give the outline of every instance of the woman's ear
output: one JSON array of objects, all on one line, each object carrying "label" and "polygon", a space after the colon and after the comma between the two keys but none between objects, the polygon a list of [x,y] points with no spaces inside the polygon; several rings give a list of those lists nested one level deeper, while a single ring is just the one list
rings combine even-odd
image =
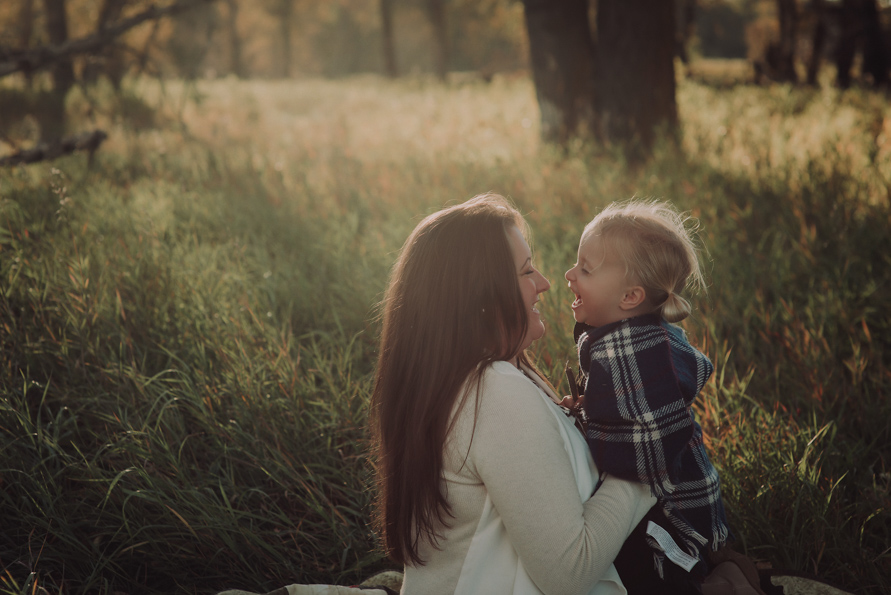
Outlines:
[{"label": "woman's ear", "polygon": [[641,286],[634,286],[626,288],[626,289],[619,306],[621,310],[632,310],[645,302],[646,298],[646,294],[645,289]]}]

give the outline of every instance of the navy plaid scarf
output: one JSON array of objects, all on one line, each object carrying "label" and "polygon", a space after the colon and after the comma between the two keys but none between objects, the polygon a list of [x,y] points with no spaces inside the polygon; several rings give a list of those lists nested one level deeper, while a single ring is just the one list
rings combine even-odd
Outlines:
[{"label": "navy plaid scarf", "polygon": [[[578,351],[587,422],[586,438],[599,471],[649,485],[676,541],[691,556],[704,560],[708,549],[716,550],[727,542],[729,532],[720,493],[718,474],[710,462],[703,445],[701,428],[694,418],[691,405],[714,369],[708,358],[689,344],[682,329],[663,321],[660,316],[649,314],[594,328],[577,325]],[[653,548],[656,567],[661,575],[664,555],[655,540],[647,538]]]}]

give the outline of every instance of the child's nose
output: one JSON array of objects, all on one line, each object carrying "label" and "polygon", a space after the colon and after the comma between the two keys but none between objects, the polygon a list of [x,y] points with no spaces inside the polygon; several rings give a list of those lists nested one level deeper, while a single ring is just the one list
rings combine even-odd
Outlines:
[{"label": "child's nose", "polygon": [[566,271],[566,272],[564,276],[567,281],[571,281],[573,272],[575,269],[575,267],[573,267]]}]

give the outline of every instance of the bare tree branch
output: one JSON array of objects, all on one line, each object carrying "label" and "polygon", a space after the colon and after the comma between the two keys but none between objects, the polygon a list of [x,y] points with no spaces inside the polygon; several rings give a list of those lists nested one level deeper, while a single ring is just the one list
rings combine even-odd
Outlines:
[{"label": "bare tree branch", "polygon": [[49,143],[40,143],[35,147],[0,158],[0,167],[12,166],[53,159],[80,150],[88,150],[91,162],[94,153],[102,142],[107,138],[107,134],[101,130],[95,130],[91,132],[84,132]]},{"label": "bare tree branch", "polygon": [[85,37],[71,40],[56,46],[46,46],[32,49],[7,52],[5,56],[0,56],[0,78],[21,71],[30,73],[47,67],[62,59],[73,55],[97,51],[127,31],[145,22],[180,13],[199,5],[213,2],[216,0],[179,0],[164,7],[151,6],[144,11]]}]

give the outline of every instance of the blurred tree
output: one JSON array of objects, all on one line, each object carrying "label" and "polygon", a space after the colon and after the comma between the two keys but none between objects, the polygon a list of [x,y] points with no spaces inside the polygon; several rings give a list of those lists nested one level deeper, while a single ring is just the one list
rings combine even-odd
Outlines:
[{"label": "blurred tree", "polygon": [[776,0],[779,25],[779,40],[775,51],[774,78],[780,81],[797,82],[797,77],[795,67],[795,52],[798,39],[799,13],[796,0]]},{"label": "blurred tree", "polygon": [[445,0],[426,0],[427,14],[433,29],[434,45],[434,70],[439,79],[445,81],[447,77],[449,60],[448,36],[445,6]]},{"label": "blurred tree", "polygon": [[291,33],[291,28],[294,12],[294,0],[269,0],[266,7],[269,14],[276,20],[278,32],[279,44],[279,48],[278,75],[283,78],[288,78],[291,74],[292,57],[293,51]]},{"label": "blurred tree", "polygon": [[826,23],[827,12],[824,0],[812,0],[811,5],[812,17],[814,21],[811,43],[811,51],[806,68],[806,83],[812,86],[816,86],[818,81],[818,76],[823,53],[825,48],[827,30]]},{"label": "blurred tree", "polygon": [[[68,29],[65,0],[43,0],[46,31],[51,45],[60,46],[68,41]],[[56,61],[52,68],[53,82],[53,87],[56,92],[63,95],[73,86],[75,80],[73,66],[70,56]]]},{"label": "blurred tree", "polygon": [[239,78],[246,78],[248,74],[245,67],[243,56],[241,38],[238,29],[238,0],[226,0],[226,4],[228,9],[227,18],[227,28],[229,44],[230,70]]},{"label": "blurred tree", "polygon": [[689,63],[689,46],[694,36],[696,28],[696,16],[697,0],[681,0],[679,8],[677,54],[685,65]]},{"label": "blurred tree", "polygon": [[740,2],[714,1],[704,2],[697,4],[696,15],[696,34],[695,38],[698,51],[703,57],[736,58],[743,58],[747,56],[747,48],[745,32],[747,23],[751,22],[755,16],[754,3],[750,2]]},{"label": "blurred tree", "polygon": [[624,143],[632,159],[641,157],[649,151],[659,129],[673,135],[677,124],[676,85],[674,66],[675,46],[675,9],[673,0],[599,0],[597,8],[597,36],[594,89],[595,133],[602,141]]},{"label": "blurred tree", "polygon": [[205,70],[204,63],[210,44],[211,39],[219,25],[219,17],[216,6],[212,4],[204,4],[176,16],[173,21],[174,25],[173,31],[167,42],[167,50],[170,54],[180,75],[187,79],[195,79],[203,75]]},{"label": "blurred tree", "polygon": [[[41,139],[45,141],[63,136],[65,129],[65,97],[75,81],[73,65],[70,58],[64,58],[57,61],[52,68],[53,91],[47,95],[41,120]],[[65,0],[43,0],[46,32],[51,44],[58,47],[68,41],[68,32],[67,17],[65,9]]]},{"label": "blurred tree", "polygon": [[384,70],[387,76],[394,78],[398,76],[398,71],[396,59],[393,32],[392,0],[380,0],[381,27],[383,55],[384,61]]},{"label": "blurred tree", "polygon": [[872,84],[878,87],[887,87],[891,81],[889,77],[889,50],[882,27],[880,16],[876,0],[860,0],[857,4],[859,9],[863,28],[863,72],[872,79]]},{"label": "blurred tree", "polygon": [[[82,79],[87,82],[94,82],[100,74],[104,74],[115,88],[119,90],[121,81],[128,68],[124,53],[125,48],[116,38],[91,56],[82,73]],[[119,20],[128,0],[103,0],[96,25],[97,34],[103,34],[111,24]]]},{"label": "blurred tree", "polygon": [[676,44],[674,0],[599,0],[596,11],[596,45],[592,40],[587,0],[524,0],[533,75],[542,118],[542,135],[546,140],[564,142],[574,133],[590,131],[602,142],[617,143],[625,147],[631,158],[643,157],[650,149],[659,128],[672,132],[677,124],[674,64]]},{"label": "blurred tree", "polygon": [[[68,40],[65,0],[44,0],[44,19],[50,43],[44,46],[32,47],[12,48],[0,55],[0,78],[19,72],[35,72],[42,69],[49,69],[53,71],[54,90],[68,90],[74,83],[74,70],[71,64],[73,56],[97,53],[121,36],[145,22],[157,22],[164,17],[180,14],[201,6],[211,4],[216,0],[176,0],[161,7],[151,4],[139,13],[119,20],[89,34]],[[52,5],[52,9],[47,10],[47,5]],[[63,64],[61,69],[56,67]],[[70,68],[64,67],[66,63]]]},{"label": "blurred tree", "polygon": [[848,88],[852,81],[852,68],[858,49],[863,55],[862,72],[870,77],[873,84],[877,86],[889,86],[889,62],[888,51],[882,29],[876,0],[843,0],[840,12],[841,33],[835,53],[835,59],[837,75],[837,84],[842,88]]},{"label": "blurred tree", "polygon": [[[39,16],[34,14],[29,7],[20,6],[16,14],[17,22],[22,22],[24,13],[29,23],[44,21],[48,45],[33,46],[30,41],[31,35],[17,37],[23,46],[0,51],[0,78],[16,73],[33,73],[43,69],[51,71],[52,88],[48,91],[40,90],[29,104],[26,112],[38,120],[41,142],[52,144],[65,134],[66,123],[65,100],[68,92],[76,81],[73,60],[74,56],[95,55],[100,54],[120,36],[147,21],[158,22],[162,17],[182,13],[197,6],[209,4],[215,0],[176,0],[162,7],[151,5],[144,10],[127,18],[120,18],[125,0],[116,0],[119,6],[106,1],[102,4],[92,33],[72,38],[69,34],[69,25],[66,0],[42,0],[43,13]],[[81,28],[91,28],[94,24],[88,19],[80,18]],[[72,1],[77,8],[82,6]],[[84,16],[78,11],[79,18]]]},{"label": "blurred tree", "polygon": [[[16,21],[19,34],[17,41],[19,48],[26,48],[30,47],[33,35],[34,15],[34,0],[19,0],[19,9],[16,17]],[[31,87],[33,78],[31,70],[26,70],[25,74],[27,86]]]},{"label": "blurred tree", "polygon": [[588,0],[524,0],[525,18],[528,33],[532,73],[541,115],[541,135],[547,141],[563,143],[573,134],[590,124],[593,111],[593,97],[592,90],[594,57],[593,43],[588,18]]}]

